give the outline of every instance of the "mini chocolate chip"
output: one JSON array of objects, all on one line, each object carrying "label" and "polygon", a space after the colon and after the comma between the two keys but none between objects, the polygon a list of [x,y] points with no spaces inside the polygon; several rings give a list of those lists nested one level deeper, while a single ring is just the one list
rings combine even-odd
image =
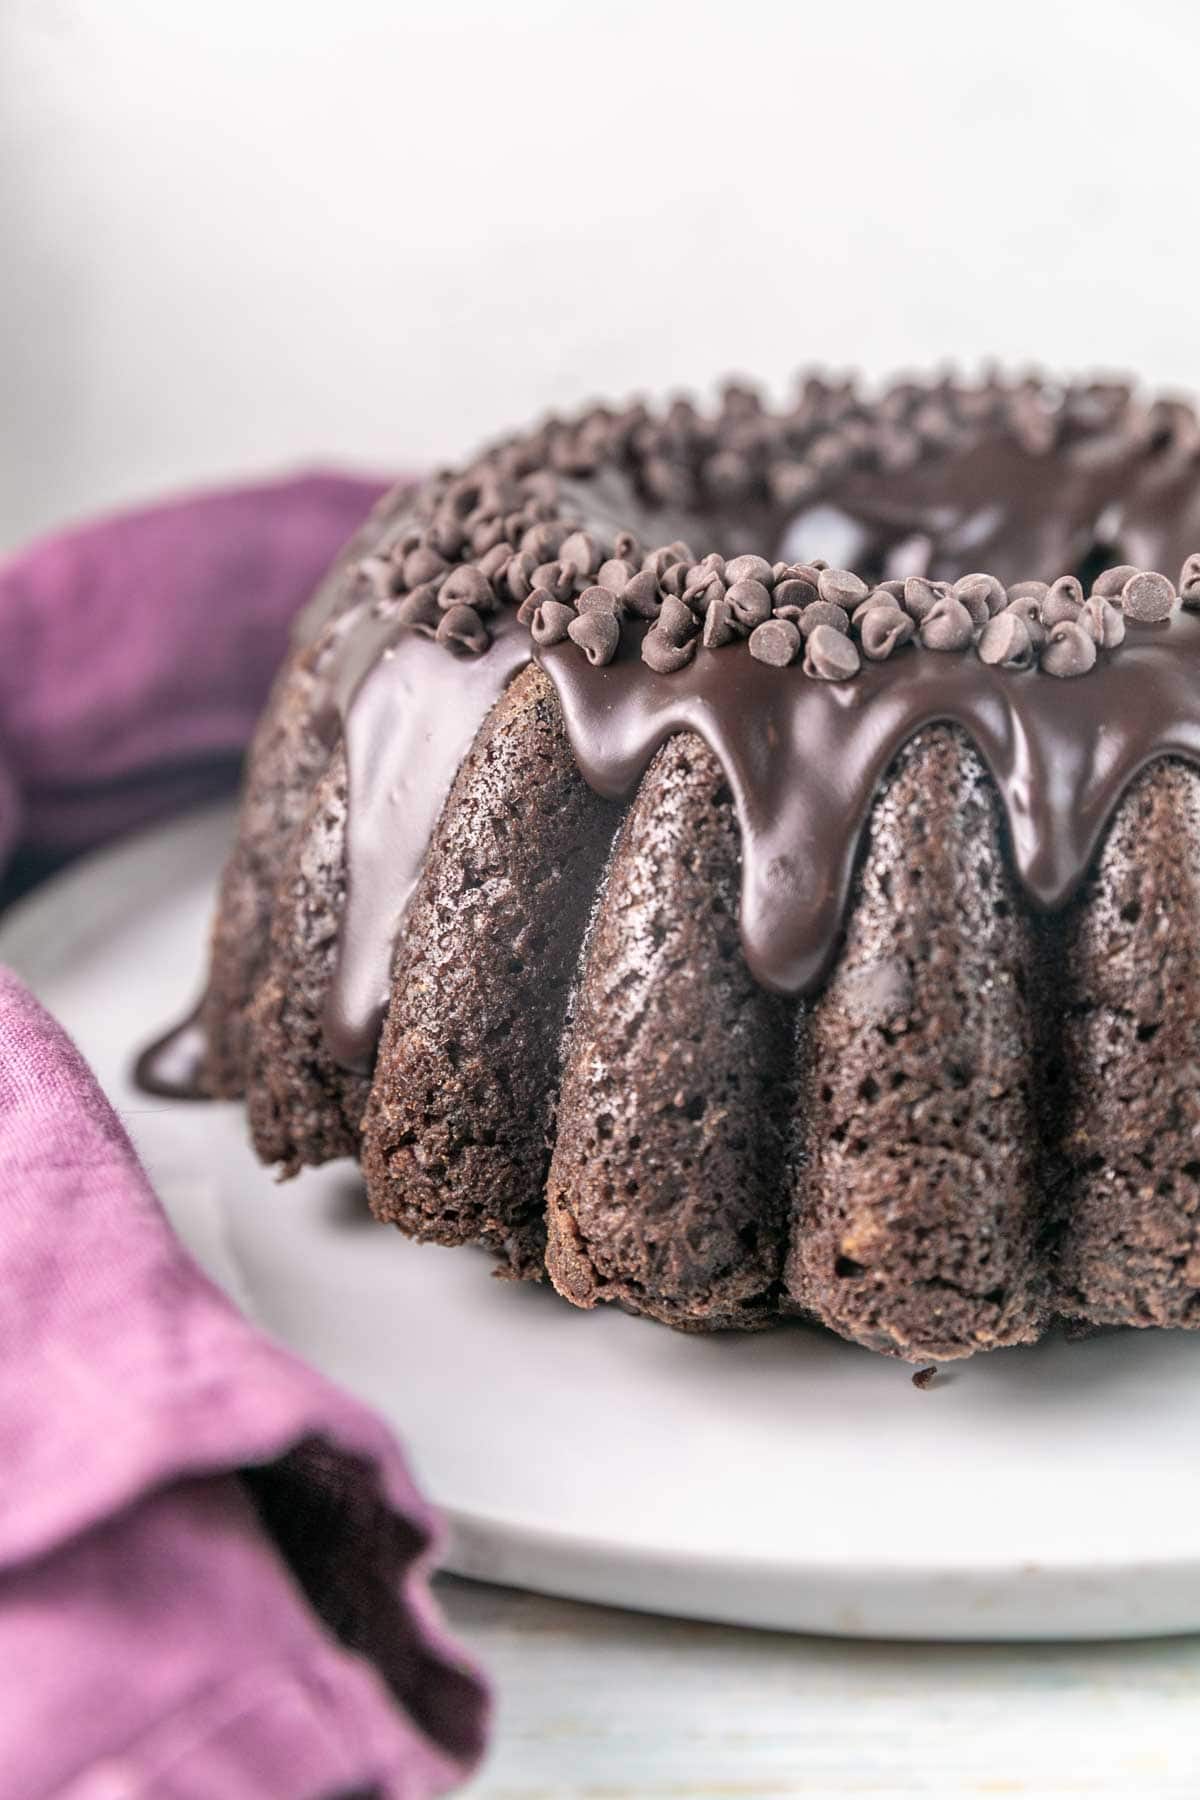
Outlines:
[{"label": "mini chocolate chip", "polygon": [[936,583],[923,576],[910,576],[904,581],[903,602],[904,608],[919,626],[940,601],[951,596],[946,583]]},{"label": "mini chocolate chip", "polygon": [[738,629],[731,607],[726,599],[712,601],[705,613],[702,638],[705,647],[712,649],[720,648],[736,640],[741,634]]},{"label": "mini chocolate chip", "polygon": [[1032,594],[1024,594],[1010,600],[1006,610],[1020,617],[1026,625],[1035,651],[1044,643],[1046,634],[1041,615],[1041,599]]},{"label": "mini chocolate chip", "polygon": [[669,567],[664,574],[659,577],[659,586],[664,594],[680,598],[686,589],[687,583],[687,566],[682,563],[677,563]]},{"label": "mini chocolate chip", "polygon": [[756,581],[769,589],[773,584],[774,578],[772,565],[760,556],[752,554],[743,554],[726,562],[724,566],[724,576],[727,586],[731,587],[741,581]]},{"label": "mini chocolate chip", "polygon": [[567,531],[560,523],[540,523],[530,528],[523,536],[519,545],[520,550],[532,553],[540,564],[556,558]]},{"label": "mini chocolate chip", "polygon": [[533,619],[538,609],[553,598],[543,589],[533,589],[520,604],[516,614],[519,623],[531,628]]},{"label": "mini chocolate chip", "polygon": [[912,618],[887,596],[860,609],[859,630],[863,653],[871,661],[883,661],[890,657],[894,650],[911,640],[916,629]]},{"label": "mini chocolate chip", "polygon": [[574,592],[576,573],[574,565],[557,559],[537,565],[532,578],[534,586],[543,587],[549,591],[555,599],[565,602],[570,600]]},{"label": "mini chocolate chip", "polygon": [[551,597],[537,606],[532,618],[530,628],[534,641],[543,646],[556,644],[567,638],[570,624],[576,616],[573,608]]},{"label": "mini chocolate chip", "polygon": [[849,617],[843,608],[827,601],[817,600],[802,610],[798,623],[802,635],[806,638],[820,625],[826,625],[847,636],[850,629]]},{"label": "mini chocolate chip", "polygon": [[506,572],[508,563],[516,553],[511,543],[507,540],[494,546],[479,562],[478,566],[482,574],[492,583],[497,583]]},{"label": "mini chocolate chip", "polygon": [[866,599],[869,589],[859,576],[848,570],[832,568],[825,568],[818,572],[817,586],[820,599],[840,606],[849,613],[861,600]]},{"label": "mini chocolate chip", "polygon": [[1041,615],[1043,623],[1048,627],[1064,622],[1077,622],[1082,609],[1084,596],[1081,585],[1075,576],[1066,575],[1057,579],[1049,588],[1041,604]]},{"label": "mini chocolate chip", "polygon": [[861,665],[859,651],[850,638],[825,625],[819,625],[807,639],[803,667],[806,674],[814,678],[831,681],[848,679],[857,674]]},{"label": "mini chocolate chip", "polygon": [[818,590],[815,582],[791,575],[776,582],[772,594],[773,610],[777,616],[793,616],[789,613],[784,613],[783,608],[794,608],[797,612],[818,599]]},{"label": "mini chocolate chip", "polygon": [[871,591],[873,595],[888,595],[899,603],[903,603],[905,590],[905,578],[891,578],[879,582]]},{"label": "mini chocolate chip", "polygon": [[689,545],[684,540],[675,540],[666,547],[674,563],[680,563],[690,566],[697,560]]},{"label": "mini chocolate chip", "polygon": [[750,631],[771,617],[771,596],[765,584],[753,577],[736,581],[728,588],[725,597],[740,627],[745,631]]},{"label": "mini chocolate chip", "polygon": [[[870,607],[882,605],[903,611],[903,583],[899,584],[879,585],[871,590],[865,599],[855,609],[851,618],[852,628],[858,628]],[[898,585],[901,593],[897,596],[892,590],[892,585]]]},{"label": "mini chocolate chip", "polygon": [[1115,599],[1120,595],[1127,581],[1141,571],[1135,565],[1118,565],[1099,573],[1092,585],[1092,593],[1108,599]]},{"label": "mini chocolate chip", "polygon": [[463,605],[471,607],[481,614],[495,609],[495,597],[491,582],[481,570],[469,564],[463,564],[451,571],[442,584],[439,593],[439,604],[444,612],[457,605]]},{"label": "mini chocolate chip", "polygon": [[[620,626],[615,613],[610,610],[583,612],[568,624],[568,637],[583,650],[592,666],[603,666],[611,661],[616,652],[620,637]],[[594,588],[589,592],[604,593],[604,589]]]},{"label": "mini chocolate chip", "polygon": [[1064,620],[1053,626],[1041,656],[1041,669],[1056,677],[1071,678],[1085,674],[1092,669],[1096,661],[1097,651],[1094,641],[1080,623]]},{"label": "mini chocolate chip", "polygon": [[451,644],[474,654],[480,654],[489,646],[490,638],[481,616],[469,605],[460,604],[453,606],[443,613],[436,632],[438,641]]},{"label": "mini chocolate chip", "polygon": [[443,514],[435,519],[427,535],[427,543],[450,562],[457,560],[467,542],[468,535],[462,523],[451,514]]},{"label": "mini chocolate chip", "polygon": [[653,620],[657,618],[661,607],[661,598],[657,576],[650,569],[644,569],[632,578],[624,590],[621,597],[626,611],[634,616]]},{"label": "mini chocolate chip", "polygon": [[786,667],[795,660],[801,645],[801,634],[795,625],[786,620],[772,618],[758,625],[750,634],[748,646],[751,656],[761,662],[777,667]]},{"label": "mini chocolate chip", "polygon": [[707,571],[695,582],[691,582],[685,587],[682,597],[683,601],[701,616],[714,601],[725,597],[726,591],[725,583],[716,571]]},{"label": "mini chocolate chip", "polygon": [[939,651],[958,651],[966,649],[973,641],[974,625],[970,614],[965,606],[951,595],[944,595],[937,599],[921,621],[920,636],[922,644],[929,649]]},{"label": "mini chocolate chip", "polygon": [[534,586],[533,577],[537,565],[534,557],[529,551],[519,551],[511,557],[505,569],[504,580],[509,594],[513,601],[519,604],[527,598]]},{"label": "mini chocolate chip", "polygon": [[559,548],[558,555],[564,561],[569,561],[574,564],[578,572],[590,576],[598,569],[603,558],[602,548],[591,534],[578,529],[566,537]]},{"label": "mini chocolate chip", "polygon": [[478,558],[482,556],[499,543],[507,540],[506,521],[498,516],[477,525],[471,532],[469,542],[472,555]]},{"label": "mini chocolate chip", "polygon": [[704,582],[712,573],[723,578],[725,573],[725,559],[715,552],[707,555],[688,568],[687,582],[688,587]]},{"label": "mini chocolate chip", "polygon": [[621,530],[616,533],[613,542],[613,557],[628,562],[633,568],[639,564],[642,552],[638,539],[635,534],[627,530]]},{"label": "mini chocolate chip", "polygon": [[1140,623],[1157,623],[1169,618],[1177,599],[1175,587],[1165,575],[1151,571],[1144,571],[1130,578],[1123,587],[1121,597],[1125,617]]},{"label": "mini chocolate chip", "polygon": [[1015,598],[1011,598],[1004,609],[1008,612],[1015,612],[1016,616],[1023,618],[1026,626],[1033,621],[1034,625],[1042,624],[1042,603],[1036,594],[1016,594]]},{"label": "mini chocolate chip", "polygon": [[1034,648],[1029,629],[1023,617],[1010,606],[990,620],[981,633],[977,646],[977,653],[981,661],[988,665],[1016,669],[1028,669],[1034,661]]},{"label": "mini chocolate chip", "polygon": [[679,598],[669,595],[664,599],[656,628],[667,642],[680,645],[692,638],[698,629],[698,621],[691,609]]},{"label": "mini chocolate chip", "polygon": [[620,597],[607,588],[599,585],[592,585],[583,590],[574,603],[577,611],[581,614],[603,611],[619,617],[623,609]]},{"label": "mini chocolate chip", "polygon": [[1008,591],[1009,602],[1031,598],[1036,599],[1039,604],[1044,600],[1049,591],[1049,584],[1039,580],[1024,580],[1009,586]]},{"label": "mini chocolate chip", "polygon": [[659,625],[653,625],[642,640],[641,651],[642,660],[656,673],[663,674],[674,673],[691,661],[695,653],[697,641],[695,637],[681,644],[672,643],[664,634]]},{"label": "mini chocolate chip", "polygon": [[386,600],[395,596],[403,584],[402,571],[391,561],[381,556],[365,556],[358,564],[357,573],[367,584],[371,592],[377,599]]},{"label": "mini chocolate chip", "polygon": [[977,628],[985,626],[989,618],[997,615],[1007,603],[1006,590],[995,576],[979,572],[966,575],[954,583],[951,590],[954,597],[967,607]]},{"label": "mini chocolate chip", "polygon": [[661,547],[646,553],[642,563],[642,571],[652,573],[657,581],[680,560],[670,547]]},{"label": "mini chocolate chip", "polygon": [[446,559],[430,546],[423,543],[404,557],[403,570],[404,585],[410,589],[429,581],[439,579],[449,569]]},{"label": "mini chocolate chip", "polygon": [[1094,592],[1084,604],[1079,620],[1099,648],[1110,649],[1116,648],[1123,642],[1126,635],[1126,626],[1123,612],[1106,597]]},{"label": "mini chocolate chip", "polygon": [[602,563],[596,576],[597,584],[620,596],[635,576],[635,570],[629,562],[620,558],[610,558]]},{"label": "mini chocolate chip", "polygon": [[1200,608],[1200,553],[1194,553],[1185,561],[1180,576],[1179,589],[1180,597],[1185,607],[1191,610]]},{"label": "mini chocolate chip", "polygon": [[406,626],[422,629],[422,635],[432,635],[441,618],[436,587],[432,584],[423,584],[410,592],[399,605],[397,616],[399,622]]}]

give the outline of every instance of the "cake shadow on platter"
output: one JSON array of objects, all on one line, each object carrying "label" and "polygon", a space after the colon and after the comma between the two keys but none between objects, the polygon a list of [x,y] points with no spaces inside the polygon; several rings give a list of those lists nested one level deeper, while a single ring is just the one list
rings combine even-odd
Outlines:
[{"label": "cake shadow on platter", "polygon": [[384,502],[305,611],[249,756],[239,831],[223,877],[190,1072],[158,1045],[140,1063],[147,1086],[244,1098],[258,1156],[288,1173],[347,1155],[360,1161],[373,1214],[421,1240],[485,1246],[513,1278],[544,1279],[582,1308],[605,1301],[694,1333],[813,1321],[883,1354],[936,1362],[1036,1340],[1054,1325],[1190,1327],[1200,1321],[1200,562],[1200,430],[1191,407],[1113,383],[903,381],[874,395],[814,376],[778,411],[735,384],[715,408],[599,408],[539,426]]}]

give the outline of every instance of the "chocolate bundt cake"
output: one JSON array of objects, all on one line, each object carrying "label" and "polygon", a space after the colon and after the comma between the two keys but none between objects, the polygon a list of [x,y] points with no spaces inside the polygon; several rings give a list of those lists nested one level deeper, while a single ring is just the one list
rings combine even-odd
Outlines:
[{"label": "chocolate bundt cake", "polygon": [[[359,1158],[374,1214],[420,1240],[485,1245],[513,1277],[548,1278],[577,1306],[609,1301],[681,1328],[743,1328],[804,1317],[882,1353],[937,1360],[1034,1340],[1058,1319],[1127,1326],[1200,1325],[1200,556],[1200,427],[1191,408],[1110,383],[904,381],[876,396],[810,376],[782,411],[732,385],[711,417],[683,400],[658,415],[640,404],[548,422],[383,503],[304,614],[250,755],[240,826],[220,890],[196,1078],[207,1094],[245,1097],[257,1153],[287,1173],[340,1156]],[[163,1082],[170,1045],[142,1059],[147,1084]]]}]

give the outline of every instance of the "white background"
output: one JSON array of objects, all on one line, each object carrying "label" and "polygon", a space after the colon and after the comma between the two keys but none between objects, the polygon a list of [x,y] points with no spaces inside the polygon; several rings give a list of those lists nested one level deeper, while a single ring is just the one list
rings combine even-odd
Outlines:
[{"label": "white background", "polygon": [[805,358],[885,372],[896,365],[1036,357],[1057,368],[1130,366],[1154,382],[1200,386],[1199,9],[1188,0],[890,4],[612,0],[603,8],[541,0],[285,0],[0,0],[0,544],[84,511],[197,479],[327,457],[389,469],[460,454],[485,435],[592,394],[701,384],[734,367],[778,385]]}]

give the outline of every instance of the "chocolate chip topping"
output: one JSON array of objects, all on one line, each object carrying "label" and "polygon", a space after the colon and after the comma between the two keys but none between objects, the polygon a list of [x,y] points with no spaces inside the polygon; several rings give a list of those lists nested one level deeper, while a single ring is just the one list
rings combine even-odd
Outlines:
[{"label": "chocolate chip topping", "polygon": [[1179,585],[1179,592],[1183,605],[1189,609],[1200,608],[1200,552],[1188,557],[1182,568]]},{"label": "chocolate chip topping", "polygon": [[859,652],[852,641],[828,625],[819,624],[807,639],[803,665],[805,674],[826,681],[841,681],[853,677],[861,667]]},{"label": "chocolate chip topping", "polygon": [[746,577],[738,580],[728,588],[725,597],[735,619],[743,631],[751,631],[771,616],[771,596],[766,586],[757,577]]},{"label": "chocolate chip topping", "polygon": [[469,653],[479,655],[488,648],[490,640],[482,619],[472,607],[465,605],[454,605],[442,614],[436,632],[437,640]]},{"label": "chocolate chip topping", "polygon": [[653,625],[642,640],[641,652],[642,660],[657,674],[672,674],[686,666],[695,655],[696,641],[694,637],[682,643],[673,643],[663,632],[660,625]]},{"label": "chocolate chip topping", "polygon": [[911,640],[916,628],[911,617],[886,596],[877,602],[868,602],[857,617],[862,652],[870,661],[885,661],[899,648]]},{"label": "chocolate chip topping", "polygon": [[583,590],[575,602],[576,609],[581,614],[600,611],[619,616],[623,610],[621,598],[610,589],[599,585],[593,585]]},{"label": "chocolate chip topping", "polygon": [[[444,658],[448,678],[428,688],[449,719],[459,692],[484,710],[531,651],[555,683],[580,769],[604,793],[626,793],[668,732],[693,728],[700,704],[713,750],[756,804],[744,826],[743,930],[752,969],[784,992],[811,987],[838,935],[870,790],[921,721],[945,717],[978,743],[1008,817],[1016,871],[1037,905],[1059,905],[1083,877],[1098,835],[1129,781],[1151,754],[1193,754],[1200,643],[1197,612],[1179,609],[1167,578],[1128,565],[1103,572],[1086,604],[1076,576],[1052,584],[1039,578],[1090,565],[1095,544],[1123,542],[1176,567],[1189,547],[1179,535],[1195,512],[1186,473],[1188,434],[1129,395],[1099,405],[1085,390],[990,384],[911,384],[872,404],[843,385],[810,384],[779,414],[737,398],[712,418],[693,408],[609,410],[548,423],[489,451],[462,473],[435,476],[338,605],[362,605],[386,655],[340,713],[359,770],[405,680],[405,656]],[[779,556],[798,511],[816,502],[840,509],[860,534],[862,573]],[[666,531],[709,529],[725,549],[759,541],[777,561],[676,541],[651,550],[618,517],[652,532],[657,500],[673,508]],[[351,791],[347,854],[351,894],[367,895],[380,815],[357,826],[362,794]],[[359,994],[386,991],[386,928],[403,909],[395,893],[378,896],[379,969],[357,981]],[[766,880],[800,841],[813,848],[802,879]],[[1013,744],[1033,744],[1055,781],[1031,785]],[[1200,607],[1200,558],[1191,558],[1181,582],[1188,607]],[[815,605],[841,608],[842,628],[817,612],[799,662],[805,612]],[[1092,670],[1069,694],[1054,693],[1051,680]],[[1085,752],[1104,733],[1113,748],[1103,761]],[[965,544],[984,571],[961,575]],[[374,785],[386,797],[396,783],[385,768]],[[448,648],[421,641],[439,630]],[[856,676],[858,692],[835,691]]]},{"label": "chocolate chip topping", "polygon": [[919,625],[947,593],[944,584],[932,582],[924,577],[914,576],[906,579],[903,584],[903,607]]},{"label": "chocolate chip topping", "polygon": [[965,650],[972,643],[974,636],[974,623],[966,607],[951,595],[940,596],[925,614],[919,627],[921,643],[928,649],[946,652]]},{"label": "chocolate chip topping", "polygon": [[1131,565],[1123,564],[1107,569],[1097,576],[1092,584],[1092,593],[1105,598],[1113,599],[1119,596],[1128,580],[1139,573],[1138,569]]},{"label": "chocolate chip topping", "polygon": [[1147,571],[1129,577],[1122,590],[1122,605],[1125,616],[1140,623],[1157,623],[1169,619],[1176,602],[1176,591],[1172,582],[1161,574]]},{"label": "chocolate chip topping", "polygon": [[657,629],[668,644],[682,645],[694,636],[699,628],[699,622],[694,612],[680,599],[668,595],[663,601],[658,620]]},{"label": "chocolate chip topping", "polygon": [[[530,624],[531,635],[535,643],[544,646],[561,642],[567,637],[570,625],[576,616],[573,608],[553,598],[542,589],[536,591],[546,596],[535,605]],[[537,595],[531,595],[530,600],[535,600]]]},{"label": "chocolate chip topping", "polygon": [[741,634],[727,599],[721,599],[712,603],[705,612],[702,639],[705,647],[711,649],[720,648],[735,641]]},{"label": "chocolate chip topping", "polygon": [[1058,677],[1071,678],[1085,674],[1095,665],[1097,654],[1096,644],[1082,625],[1071,620],[1063,620],[1052,627],[1041,656],[1041,667],[1047,673]]},{"label": "chocolate chip topping", "polygon": [[651,570],[643,570],[632,578],[623,591],[621,597],[625,610],[633,616],[652,620],[658,618],[662,602],[657,578]]},{"label": "chocolate chip topping", "polygon": [[479,614],[494,611],[496,604],[492,583],[480,568],[465,563],[452,570],[442,582],[438,596],[438,604],[444,611],[461,604],[472,608]]},{"label": "chocolate chip topping", "polygon": [[978,640],[977,650],[981,661],[988,665],[1020,670],[1031,667],[1034,659],[1034,647],[1026,621],[1013,606],[999,613],[985,626]]},{"label": "chocolate chip topping", "polygon": [[849,617],[842,607],[823,600],[817,600],[802,609],[796,621],[802,634],[806,639],[820,625],[826,625],[844,635],[849,635],[851,627]]},{"label": "chocolate chip topping", "polygon": [[1004,586],[993,576],[986,573],[972,573],[962,577],[952,585],[952,593],[969,611],[976,626],[983,629],[989,618],[999,613],[1006,606],[1007,596]]},{"label": "chocolate chip topping", "polygon": [[866,598],[869,591],[867,584],[853,572],[843,569],[827,568],[819,571],[817,585],[820,599],[850,611]]},{"label": "chocolate chip topping", "polygon": [[1126,623],[1122,611],[1105,596],[1093,592],[1084,605],[1079,621],[1089,633],[1098,648],[1115,649],[1124,641],[1126,634]]},{"label": "chocolate chip topping", "polygon": [[772,566],[761,556],[749,554],[739,556],[724,564],[724,577],[728,585],[732,586],[743,581],[753,581],[765,585],[771,583],[773,579]]},{"label": "chocolate chip topping", "polygon": [[582,649],[594,666],[601,666],[611,662],[616,653],[620,638],[620,626],[613,610],[592,610],[575,617],[568,626],[568,637]]},{"label": "chocolate chip topping", "polygon": [[791,621],[780,619],[769,619],[756,627],[750,635],[748,645],[750,654],[758,661],[782,668],[792,663],[799,654],[802,641],[800,632]]}]

